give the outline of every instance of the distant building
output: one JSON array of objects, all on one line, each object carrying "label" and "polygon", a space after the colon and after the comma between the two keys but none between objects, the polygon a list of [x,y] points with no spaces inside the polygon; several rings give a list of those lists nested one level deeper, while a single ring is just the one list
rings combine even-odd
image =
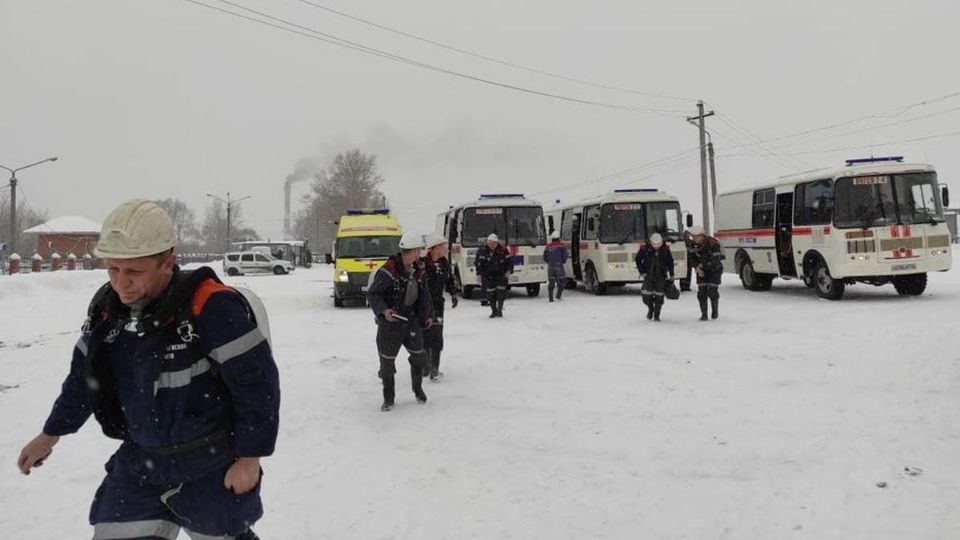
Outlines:
[{"label": "distant building", "polygon": [[53,253],[59,253],[63,258],[72,253],[80,258],[89,253],[92,255],[93,248],[100,236],[101,224],[95,222],[80,216],[63,216],[25,230],[24,233],[36,235],[37,239],[36,250],[44,259],[48,259]]}]

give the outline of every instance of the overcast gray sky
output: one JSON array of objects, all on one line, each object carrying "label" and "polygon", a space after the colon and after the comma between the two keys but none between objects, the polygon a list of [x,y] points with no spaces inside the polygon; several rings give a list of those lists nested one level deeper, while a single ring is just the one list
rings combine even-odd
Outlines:
[{"label": "overcast gray sky", "polygon": [[[664,164],[595,182],[589,181],[696,147],[698,133],[678,114],[658,115],[572,103],[495,87],[402,64],[234,18],[181,0],[0,0],[0,164],[14,166],[57,154],[61,161],[24,172],[20,180],[27,203],[56,215],[77,214],[99,221],[118,202],[129,197],[180,197],[199,212],[206,206],[205,193],[253,197],[242,204],[249,225],[276,239],[282,230],[283,181],[302,157],[324,158],[353,146],[378,155],[388,197],[405,225],[427,230],[439,210],[486,191],[535,193],[545,204],[628,185],[661,188],[676,194],[699,217],[699,170],[694,151]],[[760,158],[756,147],[738,147],[749,137],[730,123],[766,140],[883,111],[890,116],[770,143],[764,153],[791,153],[869,145],[960,131],[960,96],[902,111],[905,105],[959,92],[960,2],[864,0],[786,2],[765,0],[642,2],[582,2],[547,0],[466,2],[433,0],[310,1],[443,43],[518,64],[612,86],[681,98],[664,99],[567,82],[460,55],[348,20],[293,0],[230,0],[298,24],[447,69],[544,92],[629,107],[694,113],[697,98],[725,116],[707,120],[721,157],[717,164],[720,190],[816,166],[842,164],[843,158],[870,155],[871,149]],[[960,197],[960,135],[874,148],[875,155],[894,153],[935,164]],[[296,198],[307,191],[304,183],[293,192]],[[237,11],[216,0],[203,1]]]}]

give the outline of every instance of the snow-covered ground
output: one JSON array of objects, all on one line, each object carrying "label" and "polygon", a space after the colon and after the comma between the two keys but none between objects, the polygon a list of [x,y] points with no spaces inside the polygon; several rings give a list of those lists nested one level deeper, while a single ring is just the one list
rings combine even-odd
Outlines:
[{"label": "snow-covered ground", "polygon": [[[666,305],[662,324],[646,322],[639,294],[632,287],[601,298],[569,290],[560,304],[514,295],[508,301],[504,320],[490,320],[476,301],[447,313],[446,380],[426,386],[429,403],[417,406],[409,389],[409,371],[399,362],[397,409],[382,414],[372,315],[366,308],[333,309],[329,266],[284,275],[225,279],[257,290],[268,306],[283,392],[281,434],[276,455],[265,461],[264,497],[267,515],[255,528],[264,539],[636,539],[943,539],[960,537],[960,340],[960,270],[932,275],[927,293],[920,298],[899,298],[891,287],[852,286],[842,302],[821,301],[801,285],[777,281],[772,292],[749,293],[730,275],[725,276],[719,322],[700,323],[693,292]],[[89,538],[86,513],[114,442],[104,439],[92,419],[79,434],[63,439],[46,465],[25,478],[13,466],[21,446],[38,432],[64,377],[89,297],[106,275],[95,271],[0,277],[0,539]]]}]

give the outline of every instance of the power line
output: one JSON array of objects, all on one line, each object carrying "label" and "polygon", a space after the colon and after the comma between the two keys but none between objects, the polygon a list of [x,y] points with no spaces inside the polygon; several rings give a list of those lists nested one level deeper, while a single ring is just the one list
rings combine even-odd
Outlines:
[{"label": "power line", "polygon": [[[872,148],[878,146],[890,146],[900,144],[904,144],[942,138],[946,138],[960,135],[960,131],[951,132],[894,141],[855,146],[824,149],[796,152],[789,153],[783,155],[806,155],[815,154]],[[755,154],[724,154],[717,157],[741,157],[746,156],[755,157]]]},{"label": "power line", "polygon": [[[726,114],[718,112],[717,115],[719,120],[745,136],[748,140],[753,139],[755,146],[762,151],[770,155],[776,154],[768,148],[763,141],[763,139],[738,123]],[[813,165],[797,158],[791,158],[795,163],[799,163],[802,167],[813,168]]]},{"label": "power line", "polygon": [[[934,104],[960,97],[960,92],[953,92],[948,94],[934,98],[911,103],[897,108],[862,116],[845,121],[826,125],[784,135],[760,140],[764,143],[769,143],[783,141],[818,132],[840,128],[867,120],[893,118],[900,116],[916,108]],[[783,148],[827,139],[825,138],[813,139],[815,140],[800,141],[793,143],[773,146]],[[859,131],[845,132],[845,134],[853,134],[898,124],[900,123],[889,123]],[[955,110],[950,110],[915,118],[921,119]],[[903,122],[915,121],[912,118]],[[750,146],[745,144],[737,147]]]},{"label": "power line", "polygon": [[183,0],[186,2],[207,8],[214,11],[327,43],[428,70],[489,85],[547,98],[610,109],[653,115],[672,116],[679,116],[679,112],[657,109],[628,106],[580,98],[532,89],[467,74],[390,53],[308,27],[226,0],[215,0],[223,3],[280,23],[284,26],[208,4],[197,0]]},{"label": "power line", "polygon": [[531,196],[535,196],[553,193],[558,193],[573,188],[595,183],[601,183],[605,181],[617,179],[629,174],[641,171],[648,168],[667,165],[681,157],[699,150],[699,147],[695,147],[632,167],[583,181],[579,181],[561,186],[551,189],[532,193]]},{"label": "power line", "polygon": [[820,137],[799,142],[780,145],[775,145],[774,149],[778,150],[784,148],[796,146],[853,135],[866,132],[904,124],[952,113],[960,111],[960,106],[953,108],[924,115],[893,122],[878,125],[847,132]]},{"label": "power line", "polygon": [[676,96],[647,92],[600,83],[551,72],[499,59],[450,45],[427,38],[363,18],[308,0],[291,0],[339,16],[424,43],[478,59],[537,74],[543,76],[598,88],[648,97],[685,102],[694,102],[695,100]]}]

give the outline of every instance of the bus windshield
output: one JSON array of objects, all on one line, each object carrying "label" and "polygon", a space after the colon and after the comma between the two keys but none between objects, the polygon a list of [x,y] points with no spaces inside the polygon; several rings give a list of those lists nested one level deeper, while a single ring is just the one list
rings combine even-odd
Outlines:
[{"label": "bus windshield", "polygon": [[631,203],[605,203],[601,208],[601,231],[600,241],[604,243],[620,244],[646,241],[654,233],[659,233],[665,241],[677,242],[680,238],[680,208],[677,202]]},{"label": "bus windshield", "polygon": [[479,247],[485,242],[488,235],[495,232],[502,241],[506,238],[507,227],[506,216],[503,207],[473,207],[464,209],[463,216],[463,223],[461,243],[466,247]]},{"label": "bus windshield", "polygon": [[891,175],[882,175],[841,178],[836,181],[835,190],[835,226],[842,228],[871,227],[898,224],[938,223],[943,221],[943,213],[937,190],[937,180],[934,172]]},{"label": "bus windshield", "polygon": [[534,246],[546,244],[546,236],[542,208],[533,206],[529,207],[506,207],[507,225],[507,243],[511,245],[527,245]]},{"label": "bus windshield", "polygon": [[400,237],[396,236],[363,236],[361,237],[344,237],[336,239],[336,244],[335,253],[338,258],[386,258],[399,253],[399,243]]},{"label": "bus windshield", "polygon": [[639,203],[611,203],[601,206],[601,222],[600,239],[601,243],[616,244],[639,242],[645,240],[644,223],[642,212],[643,204]]},{"label": "bus windshield", "polygon": [[654,233],[659,233],[665,242],[676,242],[680,240],[681,236],[681,215],[679,203],[675,202],[658,202],[645,204],[646,224],[646,230],[648,237]]}]

